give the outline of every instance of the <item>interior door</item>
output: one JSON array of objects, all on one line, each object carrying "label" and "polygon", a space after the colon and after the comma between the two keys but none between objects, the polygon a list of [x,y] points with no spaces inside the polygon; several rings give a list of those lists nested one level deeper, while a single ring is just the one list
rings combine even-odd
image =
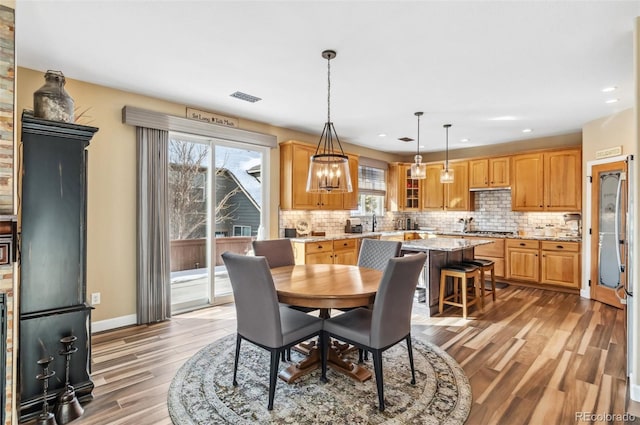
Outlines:
[{"label": "interior door", "polygon": [[626,282],[627,260],[625,240],[626,230],[627,192],[627,164],[624,160],[610,163],[596,165],[592,166],[592,206],[591,217],[592,222],[591,235],[591,298],[618,308],[624,307],[615,291],[625,286]]}]

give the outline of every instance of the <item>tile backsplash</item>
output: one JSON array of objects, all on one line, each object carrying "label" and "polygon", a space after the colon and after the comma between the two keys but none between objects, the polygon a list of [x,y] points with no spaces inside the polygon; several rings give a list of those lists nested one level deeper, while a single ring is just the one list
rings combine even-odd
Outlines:
[{"label": "tile backsplash", "polygon": [[[574,221],[565,225],[562,212],[517,212],[511,211],[511,190],[478,191],[475,195],[475,210],[467,212],[460,211],[456,212],[435,211],[431,212],[409,213],[387,212],[381,217],[377,217],[377,231],[387,231],[396,230],[397,220],[410,218],[413,223],[417,222],[418,226],[433,228],[438,231],[444,232],[457,231],[461,230],[460,219],[473,218],[471,222],[471,229],[480,230],[490,230],[520,232],[525,235],[534,234],[537,227],[553,226],[558,234],[571,233],[577,232],[577,225]],[[319,211],[281,211],[279,218],[279,237],[284,237],[284,228],[288,227],[295,228],[298,221],[303,220],[307,222],[312,231],[323,231],[330,235],[344,233],[345,224],[347,219],[354,220],[348,211]],[[358,217],[363,225],[364,231],[371,231],[371,217]]]}]

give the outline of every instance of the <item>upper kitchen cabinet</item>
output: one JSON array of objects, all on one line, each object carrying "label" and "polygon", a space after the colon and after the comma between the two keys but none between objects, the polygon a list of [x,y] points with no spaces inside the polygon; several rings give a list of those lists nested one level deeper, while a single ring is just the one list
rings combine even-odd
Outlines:
[{"label": "upper kitchen cabinet", "polygon": [[449,161],[449,167],[454,173],[454,182],[450,184],[444,184],[440,183],[440,171],[444,168],[444,163],[433,163],[427,165],[427,176],[424,181],[423,202],[423,210],[467,211],[473,210],[474,206],[473,201],[473,193],[469,191],[469,161]]},{"label": "upper kitchen cabinet", "polygon": [[293,141],[280,143],[280,208],[287,210],[315,210],[319,209],[332,210],[357,209],[358,173],[358,163],[357,156],[349,155],[349,161],[353,193],[310,193],[306,191],[306,185],[311,156],[315,154],[315,147],[311,145]]},{"label": "upper kitchen cabinet", "polygon": [[581,149],[572,149],[570,150],[565,150],[550,152],[544,154],[544,203],[546,211],[581,211],[582,184],[581,175]]},{"label": "upper kitchen cabinet", "polygon": [[449,211],[470,211],[474,209],[473,198],[473,192],[469,191],[469,161],[459,161],[457,162],[449,162],[449,168],[454,171],[454,179],[453,183],[442,185],[446,188],[444,190],[445,196],[445,209]]},{"label": "upper kitchen cabinet", "polygon": [[421,196],[422,198],[422,185],[425,180],[416,179],[412,179],[410,170],[411,164],[399,163],[392,163],[389,168],[388,191],[388,210],[393,211],[415,212],[422,210]]},{"label": "upper kitchen cabinet", "polygon": [[497,158],[474,159],[469,161],[469,189],[505,188],[510,186],[510,157],[499,157]]},{"label": "upper kitchen cabinet", "polygon": [[353,188],[352,192],[343,194],[343,209],[348,210],[353,210],[358,209],[358,168],[358,157],[356,156],[347,154],[349,158],[349,166],[350,172]]},{"label": "upper kitchen cabinet", "polygon": [[444,194],[444,185],[440,181],[440,173],[444,166],[443,163],[435,163],[433,164],[427,164],[426,169],[426,179],[424,180],[423,207],[424,210],[443,210],[445,201]]},{"label": "upper kitchen cabinet", "polygon": [[512,161],[512,211],[581,211],[581,149],[566,149],[513,156]]}]

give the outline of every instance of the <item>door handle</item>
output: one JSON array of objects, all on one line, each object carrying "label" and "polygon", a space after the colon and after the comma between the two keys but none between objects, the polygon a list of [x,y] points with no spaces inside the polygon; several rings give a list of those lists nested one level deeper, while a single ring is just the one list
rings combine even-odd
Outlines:
[{"label": "door handle", "polygon": [[[626,173],[621,172],[619,176],[618,181],[616,192],[615,213],[614,226],[615,236],[616,240],[620,243],[624,243],[624,241],[620,239],[620,229],[621,213],[620,209],[622,181],[626,179]],[[616,248],[616,256],[618,264],[619,272],[624,273],[625,266],[622,263],[620,251],[620,247],[618,245]]]}]

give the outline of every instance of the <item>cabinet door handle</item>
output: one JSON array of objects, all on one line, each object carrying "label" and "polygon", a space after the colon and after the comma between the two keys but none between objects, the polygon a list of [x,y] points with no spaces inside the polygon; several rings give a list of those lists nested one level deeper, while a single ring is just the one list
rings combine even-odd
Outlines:
[{"label": "cabinet door handle", "polygon": [[561,245],[557,245],[556,248],[561,249],[565,248]]},{"label": "cabinet door handle", "polygon": [[324,247],[322,245],[317,245],[319,246],[316,248],[321,249]]},{"label": "cabinet door handle", "polygon": [[525,246],[527,245],[524,243],[520,243],[519,245],[524,247]]},{"label": "cabinet door handle", "polygon": [[343,243],[343,246],[346,246],[344,247],[348,246],[348,243]]}]

